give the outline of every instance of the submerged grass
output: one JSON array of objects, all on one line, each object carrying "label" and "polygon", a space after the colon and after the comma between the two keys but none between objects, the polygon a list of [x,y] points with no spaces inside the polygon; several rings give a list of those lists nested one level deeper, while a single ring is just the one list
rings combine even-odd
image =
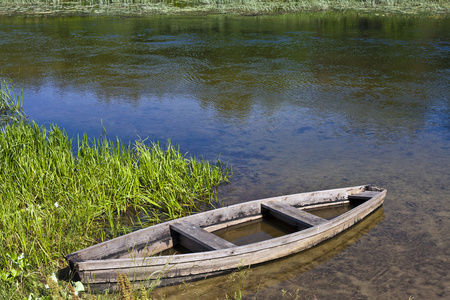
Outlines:
[{"label": "submerged grass", "polygon": [[[155,142],[148,146],[142,141],[136,141],[133,145],[109,140],[105,137],[99,140],[90,140],[85,136],[77,140],[75,145],[64,130],[53,124],[48,128],[16,117],[0,126],[0,291],[0,298],[27,298],[30,294],[39,295],[47,293],[40,282],[52,272],[65,266],[63,259],[65,255],[93,244],[164,220],[178,218],[212,206],[216,198],[217,186],[229,180],[231,169],[219,162],[212,164],[202,159],[188,158],[180,152],[179,148],[168,142],[164,145]],[[1,95],[12,95],[6,87],[1,85]],[[21,113],[21,102],[15,101],[15,108]],[[17,111],[9,107],[6,113]],[[75,156],[74,146],[78,149]]]},{"label": "submerged grass", "polygon": [[306,10],[340,10],[344,9],[373,10],[414,13],[419,12],[448,13],[450,9],[450,0],[444,0],[0,0],[4,7],[3,14],[75,14],[79,13],[88,14],[136,15],[155,14],[186,13],[192,12],[197,13],[230,13],[257,14],[301,11]]},{"label": "submerged grass", "polygon": [[23,89],[16,89],[13,80],[0,79],[0,126],[12,122],[16,122],[20,120],[25,120],[26,116],[23,110]]}]

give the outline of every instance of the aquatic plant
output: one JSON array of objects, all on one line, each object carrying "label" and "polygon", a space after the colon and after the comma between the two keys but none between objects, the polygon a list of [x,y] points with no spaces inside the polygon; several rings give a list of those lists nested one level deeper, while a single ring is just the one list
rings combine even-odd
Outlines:
[{"label": "aquatic plant", "polygon": [[125,300],[131,300],[133,299],[132,295],[133,291],[131,285],[131,283],[126,275],[122,273],[118,273],[117,278],[117,282],[118,284],[120,289],[120,293],[121,297]]},{"label": "aquatic plant", "polygon": [[[330,0],[74,0],[70,1],[60,0],[0,0],[0,4],[9,5],[14,5],[11,13],[39,14],[48,13],[62,14],[66,12],[71,14],[78,12],[85,14],[148,14],[198,12],[223,13],[224,12],[250,14],[254,13],[258,14],[280,12],[290,12],[308,10],[338,10],[347,9],[382,10],[414,13],[422,11],[448,12],[450,8],[448,1],[442,0]],[[8,13],[6,6],[3,13]],[[23,8],[16,8],[17,4]]]},{"label": "aquatic plant", "polygon": [[[77,239],[83,244],[106,239],[128,232],[134,227],[140,227],[167,219],[174,219],[200,210],[202,206],[211,206],[215,199],[215,187],[229,178],[230,169],[225,167],[219,162],[212,164],[206,161],[193,158],[186,158],[170,141],[163,146],[156,142],[149,147],[141,141],[137,141],[134,146],[122,144],[118,139],[115,143],[106,139],[89,141],[86,135],[78,143],[78,152],[76,156],[72,152],[72,141],[62,129],[53,125],[48,129],[33,122],[29,123],[22,122],[17,124],[6,124],[0,133],[0,198],[4,204],[0,211],[6,250],[19,249],[26,253],[41,248],[42,252],[35,252],[32,256],[36,266],[40,262],[46,263],[54,258],[50,253],[72,251],[54,241],[61,242],[69,234],[74,234],[74,243]],[[9,235],[7,230],[13,230],[15,234]],[[27,240],[32,233],[33,241]],[[131,212],[134,217],[128,218]]]},{"label": "aquatic plant", "polygon": [[[133,144],[124,144],[120,140],[110,141],[105,135],[99,140],[91,140],[85,135],[74,143],[64,130],[55,125],[46,127],[24,120],[14,119],[14,122],[7,122],[0,129],[0,220],[0,268],[1,272],[0,289],[0,298],[15,295],[20,299],[27,298],[30,292],[38,296],[42,291],[39,282],[60,267],[65,266],[64,255],[102,241],[163,220],[176,218],[210,208],[217,199],[217,186],[228,181],[232,170],[220,162],[212,163],[205,160],[188,157],[169,141],[163,145],[139,140]],[[23,253],[27,264],[19,264],[23,269],[11,265],[20,259],[7,253]],[[8,94],[4,87],[1,94]]]},{"label": "aquatic plant", "polygon": [[21,90],[15,87],[14,83],[10,78],[9,80],[1,79],[0,82],[0,126],[10,122],[17,121],[25,120],[27,117],[23,110],[23,86]]}]

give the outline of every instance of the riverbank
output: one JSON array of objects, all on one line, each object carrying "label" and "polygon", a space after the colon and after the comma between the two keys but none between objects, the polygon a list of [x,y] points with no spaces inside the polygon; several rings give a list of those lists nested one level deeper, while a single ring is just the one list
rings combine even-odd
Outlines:
[{"label": "riverbank", "polygon": [[126,0],[112,1],[106,4],[101,0],[83,1],[56,1],[50,2],[39,0],[31,0],[26,3],[14,0],[0,0],[0,15],[51,16],[83,15],[92,16],[96,15],[103,16],[111,15],[130,16],[139,16],[165,14],[231,14],[250,15],[288,13],[307,11],[353,10],[383,13],[393,13],[416,14],[422,13],[433,14],[448,14],[450,10],[450,0],[427,0],[423,1],[415,0],[410,1],[404,0],[393,1],[387,0],[360,1],[354,0],[298,0],[290,1],[246,0],[242,1],[232,0],[201,0],[175,1],[163,0],[159,1],[145,0],[134,1],[130,2]]},{"label": "riverbank", "polygon": [[[102,139],[88,139],[86,135],[74,142],[63,129],[55,125],[46,127],[27,120],[22,107],[22,92],[10,81],[2,80],[0,87],[0,203],[0,299],[34,299],[51,296],[56,300],[70,289],[67,282],[57,283],[53,272],[60,272],[67,267],[63,257],[67,254],[89,246],[162,221],[189,215],[201,210],[212,208],[217,199],[217,186],[228,181],[232,171],[220,162],[210,163],[205,160],[188,157],[169,141],[163,145],[137,140],[133,145],[107,139],[105,130]],[[44,284],[50,285],[50,291]]]}]

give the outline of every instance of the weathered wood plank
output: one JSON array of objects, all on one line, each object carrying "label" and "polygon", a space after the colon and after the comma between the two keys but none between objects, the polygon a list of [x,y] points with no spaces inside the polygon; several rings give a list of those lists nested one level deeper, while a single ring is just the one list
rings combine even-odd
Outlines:
[{"label": "weathered wood plank", "polygon": [[191,251],[196,252],[215,250],[231,248],[236,246],[236,245],[221,238],[187,221],[177,222],[170,225],[170,228],[180,234],[179,241],[180,244]]},{"label": "weathered wood plank", "polygon": [[363,192],[351,195],[348,196],[348,199],[351,200],[368,200],[380,194],[380,192],[378,191],[365,191]]},{"label": "weathered wood plank", "polygon": [[66,256],[66,259],[74,262],[78,261],[111,259],[121,257],[126,257],[130,258],[130,253],[141,252],[144,248],[148,252],[155,253],[164,248],[170,247],[172,242],[171,243],[170,229],[168,223],[164,223],[133,232],[133,234],[124,235],[95,245],[73,253]]},{"label": "weathered wood plank", "polygon": [[246,223],[253,221],[262,219],[264,217],[260,214],[257,215],[248,217],[245,217],[241,219],[234,220],[227,222],[209,226],[208,227],[204,227],[205,230],[209,232],[214,232],[218,230],[222,229],[241,224]]},{"label": "weathered wood plank", "polygon": [[317,226],[328,222],[328,220],[319,217],[305,211],[294,207],[288,204],[277,202],[270,203],[263,203],[262,208],[269,211],[271,215],[285,222],[294,226],[301,227],[305,226],[310,227]]}]

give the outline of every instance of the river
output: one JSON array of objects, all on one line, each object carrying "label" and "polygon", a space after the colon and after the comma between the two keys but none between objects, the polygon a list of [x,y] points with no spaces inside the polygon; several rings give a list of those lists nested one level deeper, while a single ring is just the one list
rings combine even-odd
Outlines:
[{"label": "river", "polygon": [[[41,124],[59,124],[74,138],[85,133],[91,138],[100,138],[104,126],[109,137],[129,141],[146,138],[163,142],[169,139],[185,153],[213,161],[219,158],[233,167],[234,175],[231,184],[223,189],[219,196],[223,205],[280,195],[372,183],[389,191],[383,209],[372,217],[373,221],[347,236],[300,255],[252,269],[243,284],[244,298],[253,299],[398,299],[444,299],[450,297],[450,47],[450,20],[447,16],[417,15],[387,15],[358,12],[317,12],[266,16],[155,16],[135,18],[103,17],[0,17],[0,72],[24,85],[24,107],[30,118]],[[192,284],[190,292],[202,299],[224,297],[229,288],[238,284],[238,279],[226,276],[219,280]],[[171,295],[170,289],[158,293]]]}]

